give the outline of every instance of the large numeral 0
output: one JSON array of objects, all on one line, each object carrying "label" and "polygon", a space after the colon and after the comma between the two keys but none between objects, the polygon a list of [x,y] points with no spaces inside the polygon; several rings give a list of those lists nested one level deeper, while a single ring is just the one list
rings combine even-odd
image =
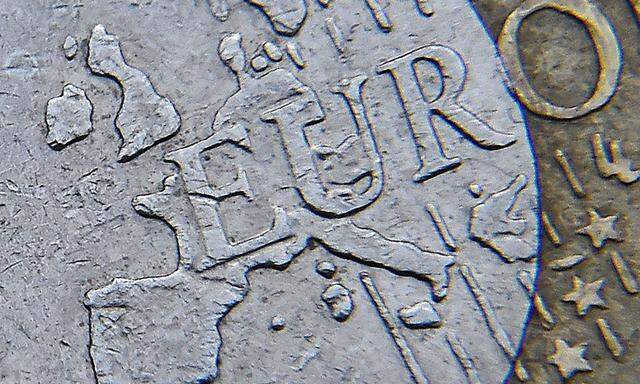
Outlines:
[{"label": "large numeral 0", "polygon": [[[615,93],[619,80],[622,63],[621,49],[612,25],[604,14],[590,0],[527,0],[508,17],[499,38],[498,45],[506,68],[510,78],[510,86],[527,108],[537,114],[558,119],[571,119],[583,116],[605,105]],[[585,25],[596,47],[601,69],[595,90],[589,100],[582,104],[574,107],[560,107],[546,100],[536,92],[528,79],[522,64],[518,48],[518,32],[523,20],[528,16],[537,11],[546,8],[550,8],[573,16]]]}]

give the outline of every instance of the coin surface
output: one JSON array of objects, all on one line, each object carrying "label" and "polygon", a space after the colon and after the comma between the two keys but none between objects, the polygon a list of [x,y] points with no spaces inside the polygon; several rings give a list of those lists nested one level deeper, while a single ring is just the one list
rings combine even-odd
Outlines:
[{"label": "coin surface", "polygon": [[[635,320],[640,310],[637,297],[638,261],[637,223],[638,153],[638,128],[634,118],[638,100],[638,14],[640,3],[636,1],[489,1],[476,1],[477,8],[496,41],[502,42],[509,19],[513,20],[544,3],[544,8],[524,19],[520,24],[518,45],[523,67],[530,83],[538,98],[558,107],[540,110],[525,97],[521,98],[535,147],[539,169],[544,226],[536,308],[527,333],[521,360],[520,378],[536,383],[636,383],[639,372],[638,324]],[[612,94],[599,108],[588,102],[598,95]],[[503,55],[505,63],[516,58]],[[510,383],[522,382],[515,376]],[[572,109],[574,117],[565,114]]]},{"label": "coin surface", "polygon": [[[615,188],[627,191],[640,178],[605,130],[579,132],[600,161],[592,182],[576,161],[582,156],[585,168],[592,153],[571,141],[577,127],[608,122],[625,81],[623,48],[637,43],[637,30],[611,23],[610,15],[621,15],[634,27],[633,11],[623,0],[606,8],[588,0],[560,1],[373,0],[29,1],[3,2],[0,123],[4,132],[0,145],[6,163],[0,170],[0,338],[0,383],[447,383],[496,384],[508,381],[560,382],[575,376],[598,383],[609,368],[597,369],[592,353],[611,353],[617,382],[631,382],[623,368],[633,361],[633,329],[618,326],[629,316],[610,314],[612,302],[628,305],[637,292],[631,243],[619,222],[627,219],[596,202]],[[538,53],[529,41],[547,44],[564,31],[575,31],[579,54],[561,69],[576,68],[578,92],[546,87],[542,79],[559,71],[534,60],[563,60],[562,44]],[[566,243],[563,227],[576,226],[576,252]],[[565,211],[555,193],[582,202]],[[546,12],[561,19],[551,28],[538,16]],[[615,278],[624,290],[614,294],[607,291]],[[542,248],[542,279],[537,278]]]}]

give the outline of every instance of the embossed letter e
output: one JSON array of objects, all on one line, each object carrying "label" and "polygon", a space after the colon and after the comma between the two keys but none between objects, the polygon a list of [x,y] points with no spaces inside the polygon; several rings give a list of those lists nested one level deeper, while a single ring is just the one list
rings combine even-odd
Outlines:
[{"label": "embossed letter e", "polygon": [[[419,167],[412,180],[419,183],[459,166],[462,162],[459,157],[447,157],[435,130],[431,119],[433,114],[438,114],[460,130],[469,139],[484,149],[494,149],[503,148],[514,143],[516,139],[514,135],[496,131],[474,114],[458,103],[457,98],[462,91],[466,80],[466,68],[462,59],[454,50],[444,46],[434,45],[419,48],[380,64],[377,69],[378,73],[390,72],[394,80],[400,97],[416,144]],[[435,100],[427,100],[415,67],[417,62],[425,60],[436,64],[443,80],[441,92]]]}]

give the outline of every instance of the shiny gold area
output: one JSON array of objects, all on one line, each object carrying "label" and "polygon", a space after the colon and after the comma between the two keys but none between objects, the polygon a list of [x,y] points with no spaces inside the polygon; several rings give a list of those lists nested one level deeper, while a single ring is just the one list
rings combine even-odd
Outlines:
[{"label": "shiny gold area", "polygon": [[569,383],[598,384],[606,383],[635,384],[640,374],[640,335],[638,283],[640,276],[640,240],[637,234],[639,215],[640,122],[637,117],[640,80],[639,31],[640,0],[574,0],[558,1],[476,0],[475,5],[499,44],[514,94],[528,110],[529,129],[537,152],[544,224],[541,271],[537,284],[536,305],[525,343],[510,384],[523,382],[541,384]]}]

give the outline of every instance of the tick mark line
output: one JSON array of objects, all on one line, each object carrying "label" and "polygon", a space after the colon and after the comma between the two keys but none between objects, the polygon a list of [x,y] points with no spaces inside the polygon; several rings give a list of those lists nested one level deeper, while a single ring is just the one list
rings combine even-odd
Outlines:
[{"label": "tick mark line", "polygon": [[446,339],[452,352],[455,356],[462,368],[464,369],[468,384],[481,384],[476,367],[472,359],[464,348],[461,342],[453,331],[449,331],[446,335]]},{"label": "tick mark line", "polygon": [[607,320],[603,318],[598,318],[596,322],[608,348],[614,357],[621,357],[624,353],[624,348],[615,334]]},{"label": "tick mark line", "polygon": [[392,28],[392,24],[382,6],[377,0],[365,0],[375,19],[380,28],[385,32],[389,32]]},{"label": "tick mark line", "polygon": [[544,228],[547,234],[552,242],[555,246],[562,246],[562,240],[559,233],[550,218],[547,212],[543,211],[541,217]]},{"label": "tick mark line", "polygon": [[529,272],[523,270],[518,273],[518,279],[520,283],[525,289],[529,295],[533,300],[534,306],[544,321],[551,325],[555,325],[556,322],[551,312],[542,298],[539,294],[535,292],[535,288],[533,279]]},{"label": "tick mark line", "polygon": [[429,17],[433,15],[434,14],[434,10],[430,0],[416,0],[416,1],[418,8],[423,15]]},{"label": "tick mark line", "polygon": [[416,384],[429,384],[429,381],[424,374],[411,349],[407,341],[401,333],[397,325],[383,299],[372,277],[366,272],[360,272],[359,277],[361,282],[368,294],[378,313],[394,342],[404,361],[405,365],[409,371],[411,376]]},{"label": "tick mark line", "polygon": [[460,268],[460,272],[469,289],[483,313],[491,334],[494,339],[504,352],[511,362],[517,358],[516,350],[511,341],[508,334],[500,324],[489,300],[485,295],[478,282],[472,269],[467,265],[462,265]]},{"label": "tick mark line", "polygon": [[556,159],[564,173],[572,188],[577,197],[582,198],[586,195],[582,184],[570,163],[568,158],[562,150],[558,149],[555,154]]},{"label": "tick mark line", "polygon": [[451,251],[457,250],[457,246],[455,240],[452,236],[446,224],[437,207],[434,204],[430,203],[426,205],[426,209],[433,221],[437,228],[440,235],[447,247]]},{"label": "tick mark line", "polygon": [[610,256],[613,265],[626,291],[630,294],[635,294],[639,292],[639,286],[636,278],[631,270],[629,266],[622,256],[618,251],[612,251]]}]

